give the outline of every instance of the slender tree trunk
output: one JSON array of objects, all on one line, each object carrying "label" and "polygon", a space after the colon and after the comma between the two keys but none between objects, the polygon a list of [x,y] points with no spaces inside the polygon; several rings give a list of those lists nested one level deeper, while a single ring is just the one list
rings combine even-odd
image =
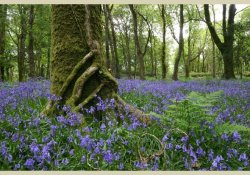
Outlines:
[{"label": "slender tree trunk", "polygon": [[128,29],[126,25],[125,27],[125,40],[127,55],[127,64],[128,62],[127,72],[128,78],[131,79],[131,59],[130,44],[130,37],[128,33]]},{"label": "slender tree trunk", "polygon": [[[155,55],[154,60],[154,75],[157,79],[157,58]],[[154,37],[154,41],[153,44],[154,42],[153,47],[154,49],[156,46],[156,42]]]},{"label": "slender tree trunk", "polygon": [[203,51],[202,58],[202,72],[205,72],[205,53]]},{"label": "slender tree trunk", "polygon": [[183,30],[184,21],[183,8],[183,4],[181,4],[180,7],[180,26],[179,41],[179,45],[177,57],[176,57],[174,65],[174,70],[172,78],[175,81],[179,80],[178,79],[178,71],[179,63],[182,53],[182,52],[184,48]]},{"label": "slender tree trunk", "polygon": [[7,5],[1,5],[0,3],[0,24],[1,22],[0,27],[0,82],[6,80],[4,79],[5,77],[4,73],[6,68],[5,67],[3,63],[5,62],[5,34],[6,30],[5,29],[7,13]]},{"label": "slender tree trunk", "polygon": [[136,56],[139,62],[139,71],[140,79],[143,80],[145,79],[145,72],[144,61],[143,54],[141,50],[141,46],[139,40],[138,33],[138,29],[137,14],[134,9],[134,6],[133,5],[129,5],[129,7],[131,11],[133,19],[134,33],[134,40],[136,48]]},{"label": "slender tree trunk", "polygon": [[233,51],[234,31],[234,19],[236,11],[235,4],[231,4],[229,7],[229,13],[227,23],[226,20],[226,5],[223,5],[223,20],[222,29],[224,40],[224,42],[221,42],[220,38],[219,38],[213,25],[212,24],[210,18],[209,7],[208,3],[204,5],[204,10],[206,22],[211,35],[216,45],[220,51],[222,55],[224,64],[224,72],[223,76],[226,80],[227,79],[235,78],[234,71]]},{"label": "slender tree trunk", "polygon": [[165,5],[160,5],[162,6],[161,10],[161,14],[163,29],[163,36],[162,51],[161,59],[162,69],[162,79],[165,79],[166,77],[166,65],[165,61],[166,57],[165,59],[166,55],[166,25],[165,10]]},{"label": "slender tree trunk", "polygon": [[[216,65],[215,60],[215,44],[213,40],[212,43],[212,48],[213,58],[212,63],[213,65],[212,70],[212,74],[213,78],[216,78],[216,67],[215,63]],[[215,27],[215,10],[213,5],[212,12],[213,10],[214,22],[214,29]]]},{"label": "slender tree trunk", "polygon": [[50,48],[47,48],[47,63],[46,76],[47,79],[50,79],[50,52],[51,54]]},{"label": "slender tree trunk", "polygon": [[107,9],[108,15],[109,20],[111,29],[111,38],[113,46],[114,55],[113,60],[113,69],[115,69],[115,74],[114,74],[116,78],[120,78],[119,57],[118,59],[117,45],[116,36],[114,28],[114,23],[112,17],[110,7],[109,9],[108,5],[106,5]]},{"label": "slender tree trunk", "polygon": [[26,13],[27,11],[25,6],[23,5],[18,5],[20,17],[21,32],[19,37],[18,58],[18,68],[19,78],[18,78],[20,82],[23,81],[24,81],[25,71],[24,63],[25,61],[25,43],[27,32],[27,23],[26,25],[27,20]]},{"label": "slender tree trunk", "polygon": [[191,46],[191,27],[189,23],[189,29],[188,44],[188,55],[186,65],[185,77],[188,78],[190,77],[190,73],[189,75],[190,71],[190,62],[192,57]]},{"label": "slender tree trunk", "polygon": [[33,30],[33,26],[35,15],[34,10],[35,6],[34,5],[30,5],[29,20],[29,41],[28,50],[29,66],[29,77],[31,78],[35,77],[35,64],[34,49],[32,48],[34,48],[33,44],[34,46]]},{"label": "slender tree trunk", "polygon": [[153,33],[150,38],[150,43],[151,47],[150,48],[150,55],[151,69],[151,73],[150,73],[153,78],[154,74],[154,55],[153,42],[153,38],[152,40],[153,36],[154,38]]},{"label": "slender tree trunk", "polygon": [[109,24],[108,13],[107,11],[108,5],[104,5],[103,7],[104,11],[105,21],[105,46],[106,52],[105,50],[106,56],[106,65],[108,69],[111,69],[110,52],[109,50],[110,42],[108,42],[112,39],[110,39]]}]

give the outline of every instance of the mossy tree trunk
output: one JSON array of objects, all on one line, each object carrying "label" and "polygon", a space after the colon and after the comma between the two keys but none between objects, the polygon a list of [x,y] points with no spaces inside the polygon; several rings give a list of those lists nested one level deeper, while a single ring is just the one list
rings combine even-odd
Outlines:
[{"label": "mossy tree trunk", "polygon": [[[76,110],[80,110],[80,106],[90,105],[95,95],[97,95],[103,98],[111,97],[113,93],[116,93],[117,89],[117,81],[110,75],[105,66],[103,66],[104,61],[101,56],[100,52],[101,28],[101,6],[97,5],[52,5],[52,54],[51,67],[52,65],[51,74],[51,92],[56,95],[62,98],[59,105],[61,106],[65,104],[71,105]],[[54,112],[55,105],[51,102],[47,107],[47,112]]]},{"label": "mossy tree trunk", "polygon": [[[50,101],[43,113],[48,116],[53,116],[60,111],[64,104],[71,106],[73,111],[80,112],[85,112],[81,109],[97,104],[95,100],[96,95],[103,99],[110,98],[116,99],[117,103],[117,107],[123,108],[126,104],[117,94],[117,89],[118,85],[117,82],[109,72],[104,64],[104,61],[102,57],[100,45],[101,37],[101,5],[52,5],[52,44],[51,75],[51,92],[56,95],[61,97],[61,101]],[[131,112],[137,113],[139,117],[142,116],[142,112],[130,106]]]}]

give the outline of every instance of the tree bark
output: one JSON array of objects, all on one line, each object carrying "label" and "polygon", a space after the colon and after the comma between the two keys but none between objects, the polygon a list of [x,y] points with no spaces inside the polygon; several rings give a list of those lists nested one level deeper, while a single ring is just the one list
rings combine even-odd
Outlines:
[{"label": "tree bark", "polygon": [[25,6],[23,5],[18,5],[18,6],[20,17],[21,32],[19,36],[18,45],[18,72],[19,78],[18,76],[19,82],[24,81],[25,69],[24,65],[25,59],[25,43],[27,32],[27,15],[26,17],[27,10]]},{"label": "tree bark", "polygon": [[6,24],[7,10],[7,5],[1,5],[0,3],[0,24],[1,22],[0,29],[0,81],[4,81],[5,75],[4,76],[5,68],[4,64],[5,60],[5,35],[6,31],[5,28]]},{"label": "tree bark", "polygon": [[131,59],[130,44],[130,36],[128,32],[128,27],[125,23],[125,28],[124,26],[125,32],[125,42],[127,54],[127,60],[128,64],[127,69],[128,78],[131,79]]},{"label": "tree bark", "polygon": [[109,22],[107,9],[107,5],[103,5],[105,20],[105,47],[106,51],[105,49],[106,59],[106,65],[108,69],[111,69],[110,52],[109,49],[110,44],[109,40],[110,42],[110,37],[109,26]]},{"label": "tree bark", "polygon": [[[213,40],[212,42],[212,46],[213,50],[212,48],[213,55],[212,64],[213,64],[212,69],[212,74],[213,78],[216,78],[216,72],[215,57],[215,44]],[[214,29],[215,27],[215,10],[213,5],[212,12],[213,10],[214,22]]]},{"label": "tree bark", "polygon": [[29,20],[29,41],[28,50],[29,66],[29,77],[32,78],[36,76],[35,71],[35,65],[34,48],[34,43],[33,30],[33,26],[35,15],[34,10],[35,6],[34,5],[30,5]]},{"label": "tree bark", "polygon": [[163,38],[162,49],[161,61],[162,67],[162,79],[165,79],[166,77],[166,65],[165,61],[166,57],[166,25],[165,10],[165,5],[161,5],[161,14],[163,29],[163,36],[162,40]]},{"label": "tree bark", "polygon": [[210,19],[209,6],[210,5],[206,4],[204,6],[204,11],[206,22],[207,25],[211,35],[216,45],[220,51],[222,55],[224,64],[224,72],[223,76],[226,80],[227,79],[235,78],[234,70],[233,53],[234,30],[234,19],[236,11],[235,4],[231,4],[229,7],[229,13],[228,18],[226,24],[226,5],[223,5],[223,23],[222,28],[224,40],[224,42],[222,42],[218,36],[214,27],[212,24]]},{"label": "tree bark", "polygon": [[178,79],[178,69],[179,63],[184,47],[183,31],[184,20],[183,9],[184,11],[183,6],[183,4],[181,4],[180,7],[180,27],[179,40],[179,44],[178,53],[175,60],[174,66],[174,70],[172,78],[175,81],[179,80]]},{"label": "tree bark", "polygon": [[145,72],[144,61],[143,54],[141,50],[141,47],[138,35],[138,29],[137,14],[135,10],[134,11],[134,7],[133,5],[129,5],[130,10],[132,14],[133,19],[134,35],[134,40],[136,48],[136,56],[139,62],[139,75],[141,80],[145,80]]},{"label": "tree bark", "polygon": [[114,75],[116,78],[120,78],[119,57],[118,59],[117,45],[116,36],[114,28],[114,24],[111,13],[111,10],[108,5],[106,5],[106,9],[107,11],[110,24],[111,30],[111,34],[112,46],[110,47],[113,47],[113,53],[114,51],[113,56],[114,56],[112,62],[113,67],[112,70],[114,70]]}]

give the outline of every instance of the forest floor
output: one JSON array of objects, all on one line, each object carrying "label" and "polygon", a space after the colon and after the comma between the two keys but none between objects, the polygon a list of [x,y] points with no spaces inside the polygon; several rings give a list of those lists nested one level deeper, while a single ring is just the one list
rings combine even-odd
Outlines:
[{"label": "forest floor", "polygon": [[[143,111],[151,116],[152,122],[148,125],[140,122],[136,117],[128,112],[119,112],[115,110],[115,103],[113,99],[103,100],[98,98],[99,102],[85,111],[85,115],[72,112],[69,106],[62,107],[65,115],[55,116],[51,118],[40,115],[48,100],[57,98],[49,92],[50,82],[45,80],[23,82],[18,84],[0,83],[0,170],[250,170],[249,160],[250,150],[250,81],[232,80],[228,81],[220,80],[196,80],[171,82],[167,81],[156,81],[126,80],[119,80],[119,95],[127,102]],[[95,120],[93,115],[97,113],[103,114],[102,121]]]}]

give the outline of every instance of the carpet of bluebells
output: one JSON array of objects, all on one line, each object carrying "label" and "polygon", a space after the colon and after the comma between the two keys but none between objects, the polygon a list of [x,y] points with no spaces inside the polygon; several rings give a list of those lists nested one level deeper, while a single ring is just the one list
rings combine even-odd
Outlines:
[{"label": "carpet of bluebells", "polygon": [[[147,125],[141,122],[125,108],[124,111],[116,111],[114,98],[103,100],[97,97],[99,103],[85,110],[86,114],[73,113],[68,105],[63,107],[64,115],[50,117],[42,116],[41,112],[49,99],[60,100],[55,96],[49,93],[50,82],[43,80],[36,80],[16,84],[0,83],[0,170],[250,170],[249,160],[250,146],[250,82],[242,81],[206,80],[199,81],[179,82],[124,80],[119,80],[119,94],[126,101],[150,115],[152,122]],[[101,121],[96,120],[93,115],[98,113],[103,116]]]}]

